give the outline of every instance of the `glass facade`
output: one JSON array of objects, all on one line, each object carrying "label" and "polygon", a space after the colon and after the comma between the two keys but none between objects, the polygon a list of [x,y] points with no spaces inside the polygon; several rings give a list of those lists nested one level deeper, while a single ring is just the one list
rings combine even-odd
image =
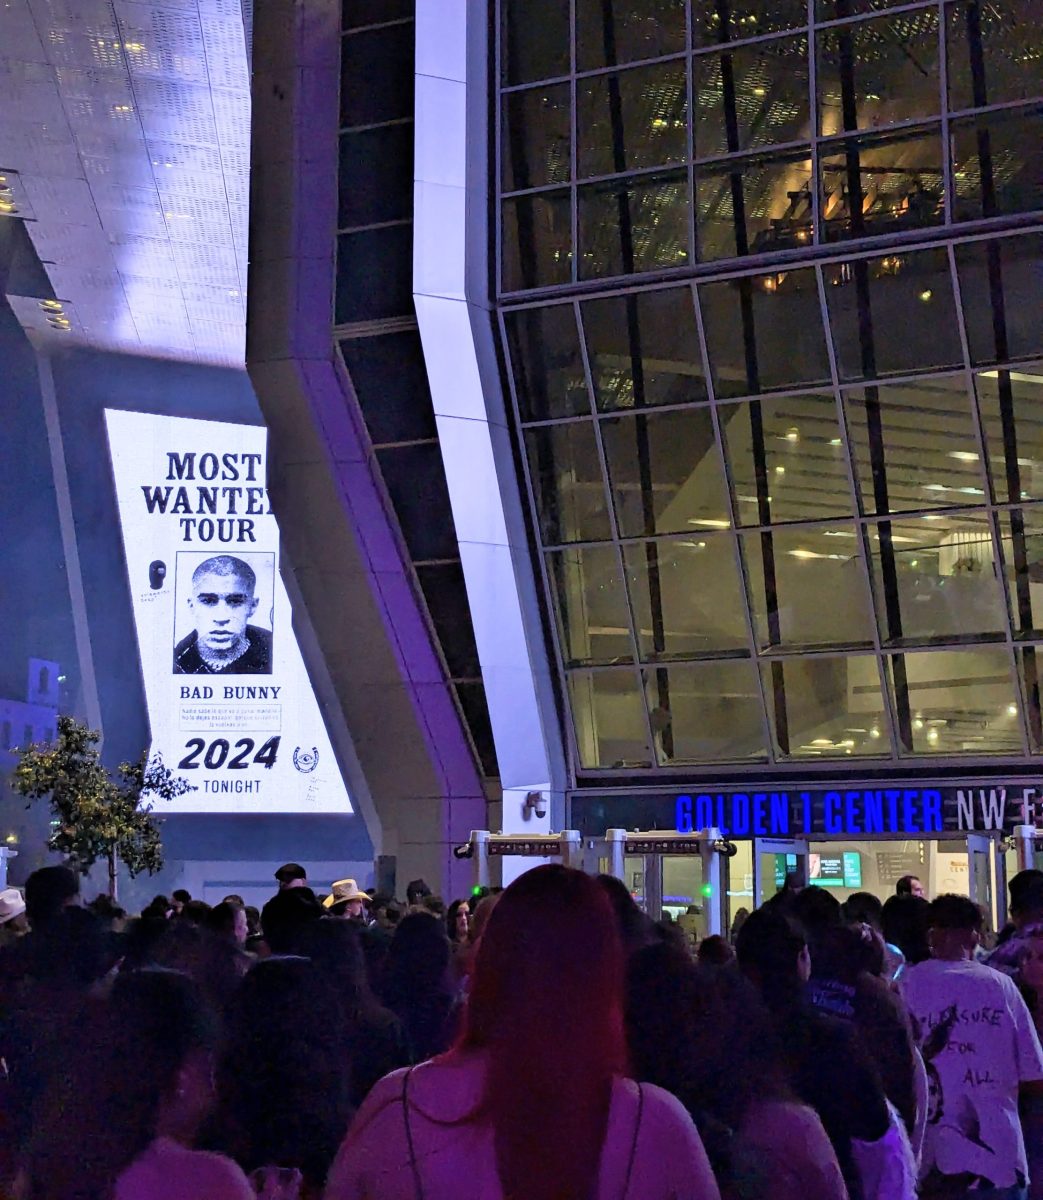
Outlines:
[{"label": "glass facade", "polygon": [[1038,673],[1043,637],[1043,263],[1043,43],[1029,0],[883,5],[848,0],[718,3],[678,0],[576,0],[535,18],[530,0],[499,0],[497,253],[501,327],[573,738],[578,775],[786,767],[798,772],[813,762],[1030,761],[1043,750]]}]

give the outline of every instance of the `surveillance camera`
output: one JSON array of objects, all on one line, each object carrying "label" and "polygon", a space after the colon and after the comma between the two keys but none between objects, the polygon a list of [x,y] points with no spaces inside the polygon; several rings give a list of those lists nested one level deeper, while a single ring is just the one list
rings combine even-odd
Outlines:
[{"label": "surveillance camera", "polygon": [[474,852],[474,848],[471,843],[467,843],[453,848],[453,854],[456,859],[465,859],[473,857]]},{"label": "surveillance camera", "polygon": [[713,848],[717,853],[729,858],[734,857],[737,853],[737,846],[733,843],[723,838],[719,838],[714,841]]},{"label": "surveillance camera", "polygon": [[537,818],[544,818],[547,813],[547,800],[541,792],[537,791],[532,791],[527,794],[524,804],[523,811],[524,819],[529,819],[534,812]]}]

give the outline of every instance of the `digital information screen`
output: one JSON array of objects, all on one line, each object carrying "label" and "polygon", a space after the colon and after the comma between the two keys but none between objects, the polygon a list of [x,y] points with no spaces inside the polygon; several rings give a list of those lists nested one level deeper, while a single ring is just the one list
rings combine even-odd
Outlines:
[{"label": "digital information screen", "polygon": [[289,601],[279,573],[279,532],[266,495],[266,431],[260,427],[110,410],[105,413],[154,752],[197,789],[162,807],[164,812],[254,813],[265,812],[351,813],[352,809],[291,623]]}]

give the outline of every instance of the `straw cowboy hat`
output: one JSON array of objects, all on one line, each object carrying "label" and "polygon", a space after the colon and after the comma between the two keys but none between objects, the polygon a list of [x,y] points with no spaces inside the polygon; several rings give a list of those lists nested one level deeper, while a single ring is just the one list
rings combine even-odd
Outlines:
[{"label": "straw cowboy hat", "polygon": [[337,904],[357,899],[369,902],[372,897],[359,889],[355,879],[350,878],[334,882],[331,886],[331,895],[327,896],[323,902],[324,907],[330,908]]}]

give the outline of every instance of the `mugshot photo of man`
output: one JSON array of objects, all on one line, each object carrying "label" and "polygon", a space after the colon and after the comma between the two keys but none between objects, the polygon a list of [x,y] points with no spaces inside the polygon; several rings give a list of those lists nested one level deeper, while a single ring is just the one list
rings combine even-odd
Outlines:
[{"label": "mugshot photo of man", "polygon": [[229,555],[220,555],[203,560],[192,572],[191,593],[186,600],[195,624],[194,630],[175,644],[173,668],[175,674],[188,673],[270,674],[272,670],[272,632],[248,622],[259,606],[256,572],[242,559]]}]

